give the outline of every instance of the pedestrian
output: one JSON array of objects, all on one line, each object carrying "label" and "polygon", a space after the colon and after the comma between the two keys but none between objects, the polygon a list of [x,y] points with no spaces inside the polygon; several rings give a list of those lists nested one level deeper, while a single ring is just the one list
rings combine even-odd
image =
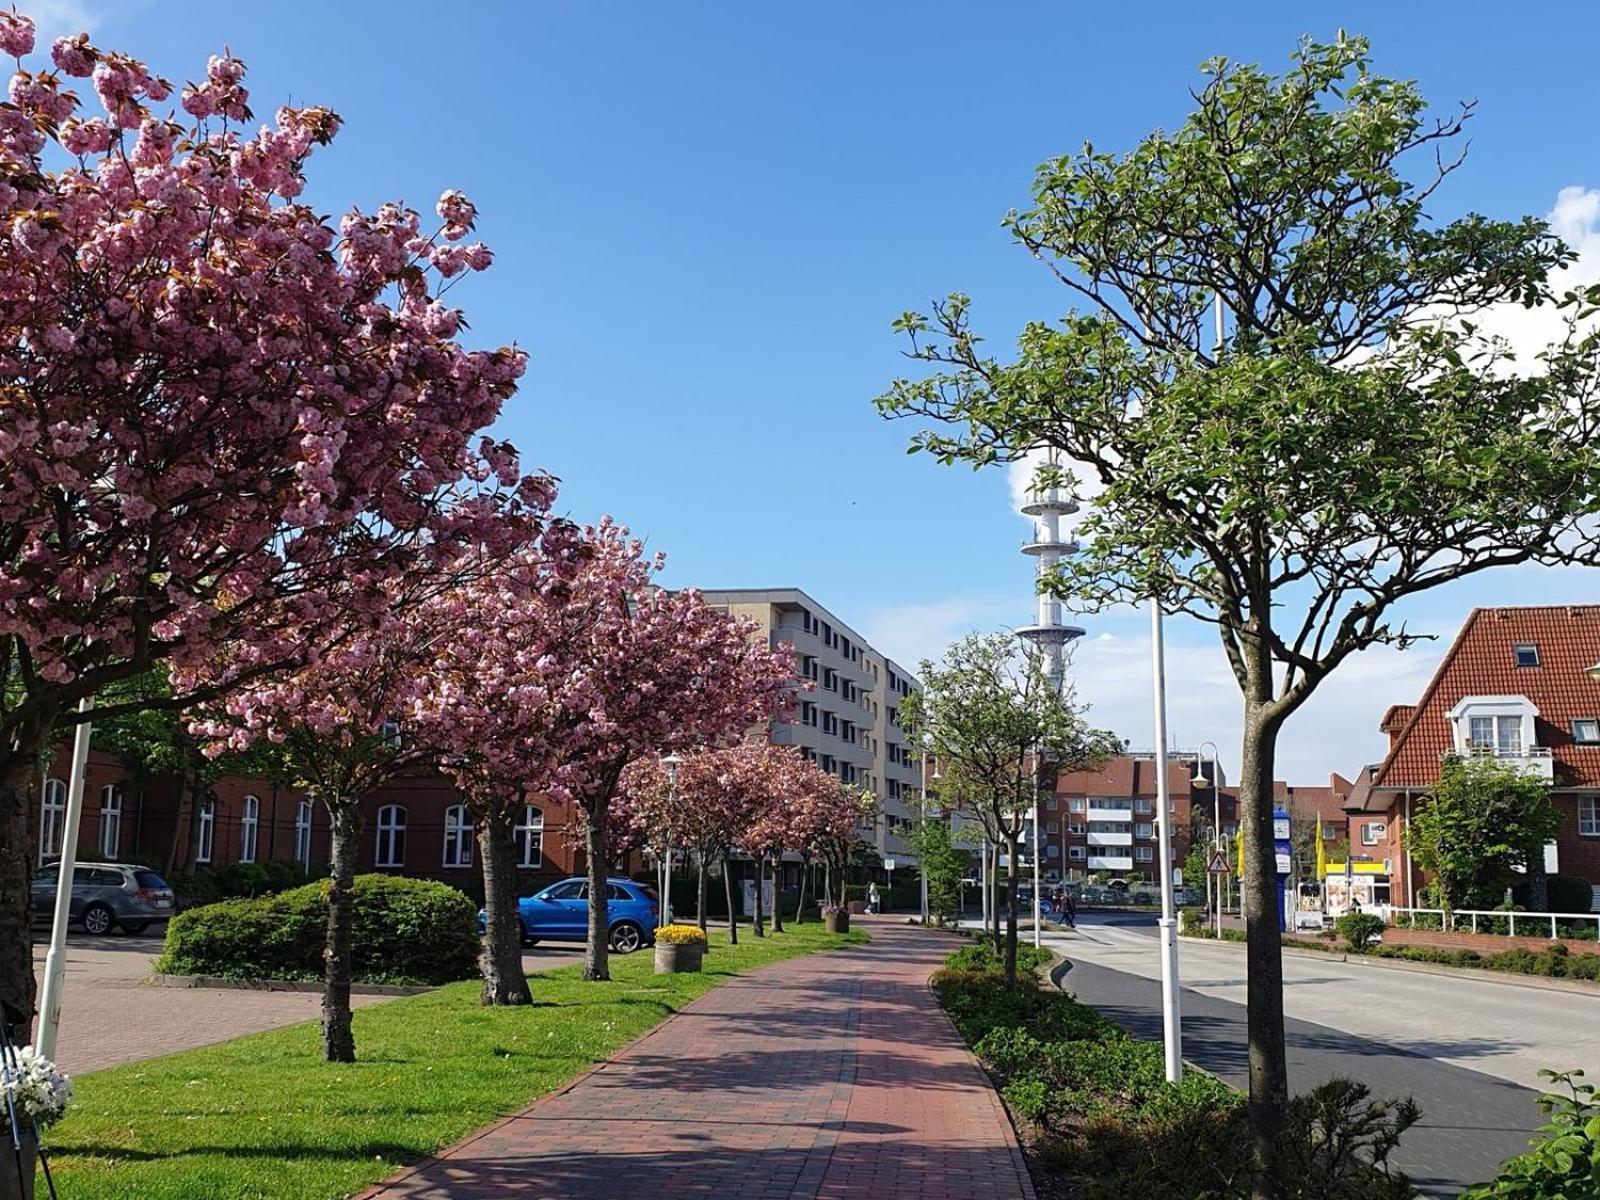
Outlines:
[{"label": "pedestrian", "polygon": [[1065,921],[1069,927],[1075,930],[1076,905],[1072,892],[1068,891],[1063,894],[1062,905],[1062,911]]},{"label": "pedestrian", "polygon": [[879,907],[879,892],[875,881],[870,884],[867,899],[867,910],[869,914],[877,914]]}]

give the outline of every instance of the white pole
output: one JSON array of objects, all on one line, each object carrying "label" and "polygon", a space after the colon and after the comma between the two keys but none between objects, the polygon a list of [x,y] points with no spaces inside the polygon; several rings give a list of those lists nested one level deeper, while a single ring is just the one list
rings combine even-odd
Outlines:
[{"label": "white pole", "polygon": [[81,821],[91,726],[88,715],[94,705],[91,697],[84,697],[79,706],[80,719],[75,735],[50,944],[46,960],[39,1021],[35,1044],[41,1056],[53,1060],[61,1016],[67,928],[70,916],[79,826]]},{"label": "white pole", "polygon": [[990,897],[988,884],[989,862],[989,844],[986,835],[980,847],[980,894],[981,906],[980,910],[983,927],[986,933],[989,925],[989,905]]},{"label": "white pole", "polygon": [[[1220,854],[1222,847],[1220,824],[1220,797],[1219,774],[1215,752],[1213,749],[1212,760],[1213,769],[1212,782],[1214,797],[1214,851]],[[1222,909],[1220,902],[1216,908],[1216,937],[1220,942],[1223,932]],[[1218,891],[1220,896],[1221,880],[1219,876],[1218,883]]]},{"label": "white pole", "polygon": [[1180,1022],[1178,949],[1171,865],[1170,808],[1166,752],[1167,733],[1166,725],[1163,622],[1159,600],[1153,596],[1150,600],[1154,694],[1155,756],[1162,914],[1158,922],[1160,932],[1163,1023],[1166,1079],[1173,1084],[1181,1080],[1183,1071]]},{"label": "white pole", "polygon": [[1034,796],[1032,841],[1033,917],[1033,944],[1037,948],[1042,945],[1041,910],[1041,898],[1040,859],[1042,852],[1042,843],[1041,810],[1038,783],[1036,775]]},{"label": "white pole", "polygon": [[[928,879],[925,862],[927,830],[926,787],[927,781],[925,768],[919,815],[922,826],[923,846],[919,858],[920,894],[920,915],[922,926],[927,926],[930,921]],[[926,767],[926,757],[923,763]]]},{"label": "white pole", "polygon": [[672,925],[673,919],[670,888],[672,880],[672,851],[669,845],[665,854],[664,873],[665,885],[662,900],[663,925]]}]

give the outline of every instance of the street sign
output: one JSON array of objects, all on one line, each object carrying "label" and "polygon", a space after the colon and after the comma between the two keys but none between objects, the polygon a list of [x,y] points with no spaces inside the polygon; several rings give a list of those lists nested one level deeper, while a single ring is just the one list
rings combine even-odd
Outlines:
[{"label": "street sign", "polygon": [[892,858],[884,858],[883,863],[886,871],[892,872],[896,867],[896,861]]},{"label": "street sign", "polygon": [[1218,850],[1213,853],[1209,861],[1208,872],[1212,874],[1223,875],[1230,873],[1230,869],[1225,852]]}]

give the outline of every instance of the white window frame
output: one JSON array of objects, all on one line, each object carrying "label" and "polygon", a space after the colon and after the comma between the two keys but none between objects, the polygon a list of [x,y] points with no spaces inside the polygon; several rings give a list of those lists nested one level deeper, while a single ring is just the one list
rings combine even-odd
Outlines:
[{"label": "white window frame", "polygon": [[1135,848],[1135,861],[1140,862],[1153,862],[1153,848],[1148,846],[1140,846]]},{"label": "white window frame", "polygon": [[1361,829],[1361,845],[1366,846],[1376,846],[1386,840],[1388,832],[1387,822],[1379,821],[1362,822]]},{"label": "white window frame", "polygon": [[1046,857],[1051,860],[1057,860],[1060,856],[1060,847],[1056,844],[1051,843],[1046,845]]},{"label": "white window frame", "polygon": [[446,868],[469,868],[473,866],[473,820],[465,804],[447,806],[444,812],[442,855],[442,866]]},{"label": "white window frame", "polygon": [[378,809],[374,853],[374,867],[391,869],[403,867],[405,858],[406,811],[403,805],[389,804]]},{"label": "white window frame", "polygon": [[1081,797],[1071,797],[1068,801],[1068,812],[1080,814],[1085,812],[1086,806],[1085,798]]},{"label": "white window frame", "polygon": [[260,810],[260,798],[254,794],[247,794],[243,799],[240,826],[240,850],[238,862],[243,863],[254,863],[257,857]]},{"label": "white window frame", "polygon": [[294,862],[304,865],[309,865],[312,825],[312,802],[308,799],[302,799],[297,804],[295,822]]},{"label": "white window frame", "polygon": [[47,778],[42,785],[38,863],[42,865],[53,858],[59,858],[63,843],[67,802],[67,783],[59,779]]},{"label": "white window frame", "polygon": [[[1600,718],[1590,717],[1576,718],[1572,721],[1572,737],[1575,745],[1600,745]],[[1587,726],[1593,733],[1593,737],[1579,737],[1579,725]]]},{"label": "white window frame", "polygon": [[525,869],[538,869],[542,867],[542,847],[544,820],[542,809],[533,804],[525,804],[522,814],[513,831],[518,853],[518,866]]},{"label": "white window frame", "polygon": [[1587,837],[1600,837],[1600,795],[1579,795],[1577,804],[1578,820],[1578,834]]},{"label": "white window frame", "polygon": [[208,799],[202,803],[198,818],[198,833],[196,865],[211,863],[213,855],[216,813],[216,801]]},{"label": "white window frame", "polygon": [[120,785],[113,783],[105,786],[101,789],[98,845],[101,856],[116,862],[120,848],[120,829],[122,814],[122,794]]},{"label": "white window frame", "polygon": [[1150,838],[1154,836],[1154,824],[1151,822],[1137,822],[1135,825],[1135,836],[1141,838]]},{"label": "white window frame", "polygon": [[[1535,726],[1538,710],[1527,697],[1516,695],[1481,695],[1465,697],[1449,710],[1456,752],[1466,755],[1474,754],[1502,758],[1525,757],[1536,744]],[[1489,720],[1493,735],[1486,746],[1479,743],[1485,740],[1473,737],[1473,723]]]}]

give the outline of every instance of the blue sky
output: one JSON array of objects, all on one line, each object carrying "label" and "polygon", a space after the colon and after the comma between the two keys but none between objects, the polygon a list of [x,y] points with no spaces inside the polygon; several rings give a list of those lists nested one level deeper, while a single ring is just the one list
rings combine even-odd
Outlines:
[{"label": "blue sky", "polygon": [[[1026,620],[1032,583],[1004,471],[975,474],[902,453],[908,428],[880,421],[869,402],[903,368],[891,318],[955,288],[973,295],[979,324],[997,340],[1067,307],[1067,295],[998,228],[1003,212],[1026,201],[1033,166],[1089,140],[1113,150],[1184,117],[1198,62],[1214,54],[1281,65],[1300,33],[1367,32],[1381,71],[1420,79],[1437,106],[1476,96],[1472,158],[1439,202],[1440,212],[1548,213],[1563,187],[1600,188],[1600,131],[1591,84],[1600,8],[1507,9],[1498,3],[1416,4],[1008,5],[933,3],[458,3],[21,2],[52,34],[88,25],[101,43],[136,54],[173,79],[193,78],[224,43],[247,62],[258,116],[286,100],[331,105],[347,122],[337,141],[314,160],[309,198],[331,213],[398,197],[426,210],[444,187],[461,187],[477,204],[497,265],[453,292],[483,344],[516,340],[532,353],[530,372],[500,426],[526,457],[563,478],[562,508],[583,520],[609,511],[669,554],[669,585],[802,587],[900,658],[937,654],[949,636]],[[1293,781],[1311,783],[1380,755],[1376,718],[1388,703],[1416,698],[1440,647],[1359,662],[1287,729],[1279,765]],[[1139,745],[1151,744],[1145,621],[1136,614],[1091,616],[1075,674],[1096,718]],[[1208,631],[1169,622],[1174,739],[1187,746],[1209,737],[1236,763],[1236,694]],[[1527,572],[1456,586],[1408,610],[1414,627],[1449,636],[1473,604],[1594,599],[1592,574]]]}]

